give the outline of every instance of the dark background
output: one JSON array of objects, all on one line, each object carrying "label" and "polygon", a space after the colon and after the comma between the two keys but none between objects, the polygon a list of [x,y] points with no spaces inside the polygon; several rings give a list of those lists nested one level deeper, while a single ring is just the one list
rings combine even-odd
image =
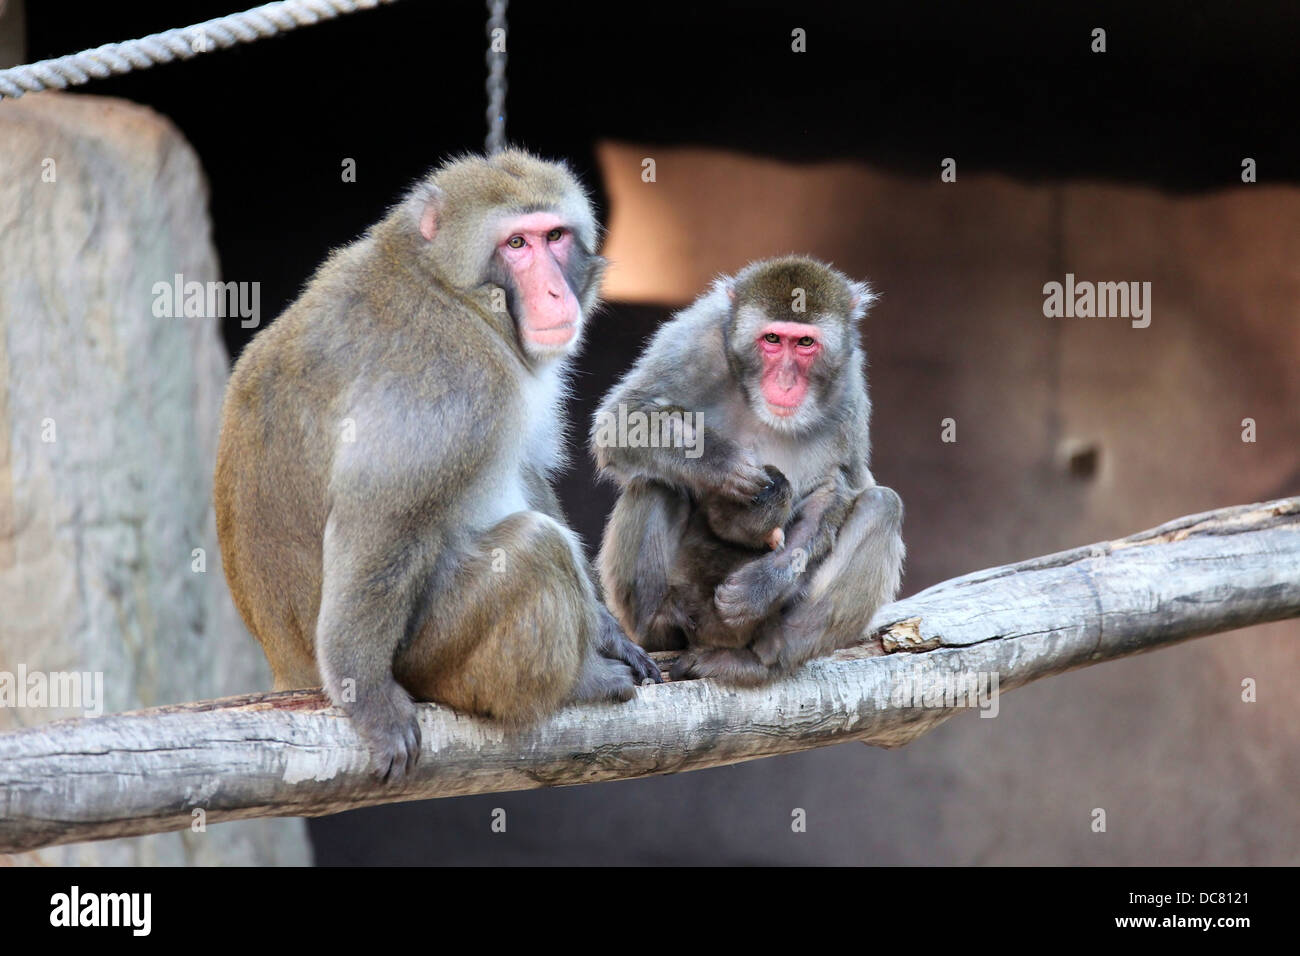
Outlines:
[{"label": "dark background", "polygon": [[[1300,5],[1289,3],[962,3],[705,3],[659,0],[649,6],[519,0],[509,10],[507,129],[511,142],[570,161],[607,213],[593,149],[602,138],[716,146],[797,161],[853,158],[886,170],[933,179],[937,157],[960,154],[962,174],[997,171],[1029,181],[1097,178],[1188,192],[1222,187],[1249,154],[1267,181],[1300,181]],[[449,154],[482,148],[485,131],[486,13],[482,2],[405,0],[248,45],[93,83],[93,92],[150,105],[173,120],[197,150],[209,178],[214,238],[225,278],[260,281],[262,314],[275,317],[294,298],[328,251],[365,231],[408,184]],[[28,7],[29,61],[228,15],[229,0],[105,4],[46,0]],[[666,310],[614,304],[583,364],[573,421],[583,422]],[[608,489],[592,487],[581,459],[560,488],[576,527],[593,548],[612,500]],[[233,357],[252,335],[232,317],[222,330]],[[796,25],[808,31],[809,54],[791,55],[789,34]],[[1106,56],[1091,53],[1091,29],[1107,29]],[[357,182],[341,182],[341,160],[356,159]]]},{"label": "dark background", "polygon": [[[854,158],[890,170],[931,178],[938,156],[961,155],[963,173],[999,171],[1028,180],[1094,178],[1136,181],[1178,191],[1218,187],[1244,154],[1257,158],[1262,179],[1300,181],[1300,125],[1295,122],[1300,81],[1300,5],[1292,3],[796,3],[786,2],[706,3],[660,0],[649,5],[519,0],[509,10],[508,136],[545,155],[565,156],[600,194],[592,147],[601,138],[714,145],[796,160]],[[483,148],[486,14],[479,1],[407,0],[192,60],[95,82],[89,91],[150,105],[175,121],[201,157],[210,181],[216,244],[226,276],[261,280],[263,312],[278,315],[329,249],[353,238],[376,220],[407,184],[450,153]],[[29,60],[50,57],[228,14],[241,6],[225,0],[107,4],[43,0],[28,5]],[[790,32],[796,25],[808,30],[809,54],[790,55]],[[1100,58],[1088,50],[1093,26],[1107,29],[1108,52]],[[357,183],[340,182],[343,157],[357,159]],[[232,320],[226,338],[236,353],[245,333]]]},{"label": "dark background", "polygon": [[[1300,126],[1295,122],[1300,75],[1300,12],[1290,3],[1015,4],[701,3],[517,2],[510,7],[508,129],[511,141],[568,160],[606,202],[596,171],[594,144],[608,138],[655,144],[704,144],[796,161],[852,158],[898,174],[934,179],[938,157],[961,155],[962,173],[999,172],[1026,181],[1094,179],[1131,182],[1180,193],[1222,188],[1249,154],[1270,182],[1300,181]],[[150,105],[174,121],[194,146],[209,177],[214,237],[225,278],[261,281],[263,315],[273,316],[288,304],[329,249],[356,237],[416,177],[448,154],[481,148],[484,134],[485,12],[481,2],[407,0],[276,38],[94,83],[88,91]],[[714,862],[725,845],[728,863],[786,858],[789,805],[819,808],[817,795],[761,786],[746,766],[653,780],[382,807],[312,822],[318,862]],[[99,4],[41,0],[27,5],[29,61],[225,15],[242,5],[225,0]],[[667,309],[613,303],[582,360],[575,420],[581,422]],[[586,456],[578,453],[561,489],[576,526],[592,547],[611,501],[608,489],[592,489]],[[694,827],[684,808],[705,778],[714,797],[738,808],[727,833]],[[859,861],[888,846],[891,834],[866,830],[844,851]],[[747,854],[742,820],[765,814],[778,824]],[[510,839],[491,835],[485,820],[496,805],[510,808]],[[248,335],[233,318],[223,331],[234,355]],[[790,55],[790,31],[807,29],[809,54]],[[1090,30],[1107,29],[1107,55],[1090,54]],[[875,458],[888,460],[900,438],[887,434],[876,442]],[[782,758],[794,787],[808,757]],[[862,810],[832,804],[828,787],[822,819]],[[340,162],[356,159],[357,183],[341,183]],[[911,574],[905,592],[934,583]]]}]

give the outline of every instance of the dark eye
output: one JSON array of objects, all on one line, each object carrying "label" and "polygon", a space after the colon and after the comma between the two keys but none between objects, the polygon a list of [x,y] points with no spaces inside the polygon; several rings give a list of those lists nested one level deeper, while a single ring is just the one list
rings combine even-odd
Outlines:
[{"label": "dark eye", "polygon": [[507,240],[507,245],[513,249],[518,249],[522,248],[526,245],[526,241],[522,235],[516,235]]},{"label": "dark eye", "polygon": [[564,234],[564,229],[558,227],[549,231],[547,235],[547,240],[550,242],[555,242],[562,238]]},{"label": "dark eye", "polygon": [[809,336],[804,336],[798,340],[797,344],[801,347],[812,347],[815,343],[813,338]]},{"label": "dark eye", "polygon": [[764,340],[772,344],[778,344],[781,338],[775,333],[768,333],[764,336]]}]

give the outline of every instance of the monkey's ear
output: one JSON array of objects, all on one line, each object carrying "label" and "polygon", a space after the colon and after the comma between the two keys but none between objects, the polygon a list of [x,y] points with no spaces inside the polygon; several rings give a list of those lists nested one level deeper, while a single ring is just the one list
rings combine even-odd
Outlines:
[{"label": "monkey's ear", "polygon": [[445,199],[443,191],[431,183],[426,182],[417,186],[408,200],[408,204],[412,217],[416,220],[421,235],[428,241],[432,241],[438,232],[441,214]]},{"label": "monkey's ear", "polygon": [[723,287],[730,302],[734,303],[736,298],[735,282],[729,279],[723,283]]},{"label": "monkey's ear", "polygon": [[862,317],[870,306],[879,297],[867,282],[850,282],[850,319],[856,321]]}]

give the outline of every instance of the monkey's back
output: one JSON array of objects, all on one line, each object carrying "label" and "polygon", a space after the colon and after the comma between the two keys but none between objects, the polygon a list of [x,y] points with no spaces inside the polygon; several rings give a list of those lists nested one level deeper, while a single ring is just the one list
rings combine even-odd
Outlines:
[{"label": "monkey's back", "polygon": [[264,646],[275,673],[277,688],[319,684],[309,648],[319,605],[321,569],[321,544],[327,512],[328,442],[313,440],[333,399],[329,380],[303,383],[308,362],[295,345],[309,316],[301,300],[251,341],[234,366],[223,405],[214,488],[218,537],[229,588],[246,625]]},{"label": "monkey's back", "polygon": [[[313,644],[321,594],[323,539],[331,505],[331,475],[339,449],[395,445],[407,446],[393,456],[418,468],[410,449],[428,445],[429,456],[462,448],[463,470],[472,471],[495,452],[493,421],[478,421],[481,432],[470,442],[459,410],[487,390],[503,394],[511,380],[504,366],[512,360],[504,345],[464,304],[432,289],[418,302],[368,280],[375,251],[365,240],[334,254],[318,272],[301,297],[244,349],[232,372],[223,406],[214,488],[218,537],[229,587],[245,623],[264,647],[279,688],[320,685]],[[349,420],[356,403],[369,393],[372,407],[399,393],[396,410],[378,422]],[[349,446],[348,428],[356,429],[363,441]],[[437,327],[423,319],[434,309],[438,315]],[[364,299],[354,290],[368,287],[375,293]],[[446,371],[440,377],[428,374],[434,364]]]}]

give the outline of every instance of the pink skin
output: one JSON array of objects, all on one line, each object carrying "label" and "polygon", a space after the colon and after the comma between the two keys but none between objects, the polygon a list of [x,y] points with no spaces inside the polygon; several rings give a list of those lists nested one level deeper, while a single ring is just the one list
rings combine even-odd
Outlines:
[{"label": "pink skin", "polygon": [[[568,344],[576,336],[581,318],[580,305],[562,270],[573,250],[574,239],[562,220],[552,213],[539,212],[513,218],[503,225],[497,250],[514,277],[522,308],[521,332],[526,342],[544,348],[557,348]],[[561,231],[558,238],[548,238],[548,234],[557,229]],[[513,248],[511,242],[518,244],[522,242],[519,248]]]},{"label": "pink skin", "polygon": [[[759,331],[756,344],[763,362],[761,381],[761,391],[770,411],[778,417],[789,417],[797,412],[806,395],[808,384],[808,374],[822,347],[821,331],[816,325],[790,322],[771,322]],[[804,338],[812,339],[811,345],[800,345],[799,341]],[[768,335],[776,335],[779,340],[775,342],[767,341]]]}]

